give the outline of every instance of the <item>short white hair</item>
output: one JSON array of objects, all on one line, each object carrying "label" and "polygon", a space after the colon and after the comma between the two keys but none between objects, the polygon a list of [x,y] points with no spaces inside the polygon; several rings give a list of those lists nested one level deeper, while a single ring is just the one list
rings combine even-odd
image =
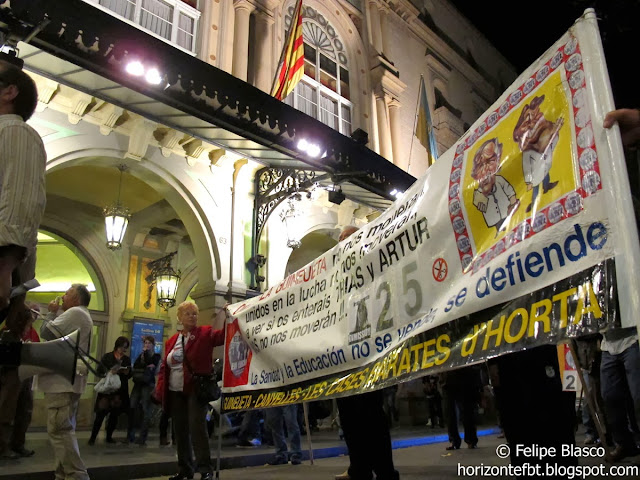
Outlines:
[{"label": "short white hair", "polygon": [[199,313],[199,309],[197,305],[193,302],[187,301],[183,301],[185,302],[180,303],[177,308],[177,313],[178,315],[182,312],[188,307],[191,306],[195,307],[197,313]]}]

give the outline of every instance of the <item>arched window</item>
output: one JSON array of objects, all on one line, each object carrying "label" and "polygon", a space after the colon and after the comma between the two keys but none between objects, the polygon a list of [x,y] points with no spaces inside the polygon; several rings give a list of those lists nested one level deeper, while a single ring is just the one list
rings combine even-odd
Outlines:
[{"label": "arched window", "polygon": [[[324,17],[313,8],[303,6],[304,75],[295,88],[294,92],[285,99],[286,103],[346,135],[350,135],[352,131],[352,116],[353,106],[351,99],[348,65],[343,43],[339,38],[335,30]],[[291,23],[294,7],[290,6],[285,17],[285,24],[288,30]]]},{"label": "arched window", "polygon": [[105,311],[105,303],[104,292],[98,276],[90,262],[78,248],[66,240],[52,233],[40,230],[38,234],[36,276],[40,286],[27,293],[27,300],[46,305],[57,296],[62,296],[71,285],[75,283],[85,284],[91,294],[91,302],[88,309],[100,311]]}]

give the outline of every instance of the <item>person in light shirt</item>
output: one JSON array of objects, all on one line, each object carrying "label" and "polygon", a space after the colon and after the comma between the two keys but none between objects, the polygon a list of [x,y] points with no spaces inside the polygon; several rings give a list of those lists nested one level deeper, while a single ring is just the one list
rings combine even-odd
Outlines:
[{"label": "person in light shirt", "polygon": [[[0,60],[0,310],[5,309],[9,304],[11,288],[35,277],[35,252],[37,241],[37,233],[46,203],[45,180],[46,154],[43,143],[38,133],[25,122],[32,116],[37,104],[37,90],[34,82],[25,72],[7,62]],[[23,303],[24,297],[13,301]]]},{"label": "person in light shirt", "polygon": [[[87,383],[87,376],[77,374],[72,384],[68,378],[56,373],[38,374],[38,389],[44,393],[47,416],[47,432],[54,451],[56,480],[88,480],[89,476],[85,465],[80,456],[75,430],[78,405]],[[51,301],[48,306],[49,311],[40,329],[40,335],[42,340],[52,340],[71,334],[78,329],[78,348],[84,352],[89,352],[93,323],[88,307],[91,295],[86,286],[81,284],[73,284],[62,297],[62,305],[56,300]],[[60,308],[64,311],[58,315]]]}]

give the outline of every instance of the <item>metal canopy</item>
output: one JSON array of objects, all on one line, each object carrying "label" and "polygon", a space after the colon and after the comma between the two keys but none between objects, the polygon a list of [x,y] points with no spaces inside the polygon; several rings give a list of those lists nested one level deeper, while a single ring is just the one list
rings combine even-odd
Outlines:
[{"label": "metal canopy", "polygon": [[[47,0],[21,0],[10,5],[0,0],[0,31],[25,39],[39,25],[44,27],[27,43],[19,43],[20,54],[26,69],[185,133],[255,161],[267,167],[311,170],[324,177],[326,186],[338,181],[346,198],[379,209],[386,209],[393,202],[392,189],[404,191],[415,181],[413,177],[371,150],[243,81],[195,58],[80,0],[51,1]],[[154,86],[125,72],[125,66],[132,60],[155,66],[164,78],[159,86]],[[322,158],[312,158],[297,150],[296,145],[302,139],[321,145],[327,154]]]}]

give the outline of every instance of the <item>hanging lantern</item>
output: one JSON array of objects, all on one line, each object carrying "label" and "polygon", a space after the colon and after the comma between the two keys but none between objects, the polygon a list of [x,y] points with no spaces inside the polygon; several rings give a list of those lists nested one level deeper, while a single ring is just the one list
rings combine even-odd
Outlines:
[{"label": "hanging lantern", "polygon": [[151,298],[154,285],[156,290],[157,304],[166,311],[176,303],[176,298],[177,290],[180,278],[180,271],[175,271],[171,265],[172,258],[177,254],[177,250],[163,257],[148,263],[147,266],[150,270],[150,274],[145,278],[149,286],[148,297],[144,305],[148,310],[151,306]]},{"label": "hanging lantern", "polygon": [[299,248],[301,245],[301,240],[300,217],[302,213],[301,210],[297,204],[301,198],[299,193],[296,193],[288,199],[284,210],[280,213],[280,217],[285,227],[287,238],[287,246],[293,249]]},{"label": "hanging lantern", "polygon": [[156,274],[155,279],[157,295],[157,302],[165,311],[176,304],[176,297],[180,276],[178,272],[174,271],[172,267],[169,265],[165,268],[159,269]]},{"label": "hanging lantern", "polygon": [[117,250],[121,248],[123,239],[129,222],[130,216],[129,209],[125,207],[120,203],[120,199],[122,182],[122,174],[127,169],[126,165],[119,165],[120,175],[118,195],[116,204],[105,208],[103,212],[105,220],[105,228],[107,241],[106,246],[111,250]]}]

